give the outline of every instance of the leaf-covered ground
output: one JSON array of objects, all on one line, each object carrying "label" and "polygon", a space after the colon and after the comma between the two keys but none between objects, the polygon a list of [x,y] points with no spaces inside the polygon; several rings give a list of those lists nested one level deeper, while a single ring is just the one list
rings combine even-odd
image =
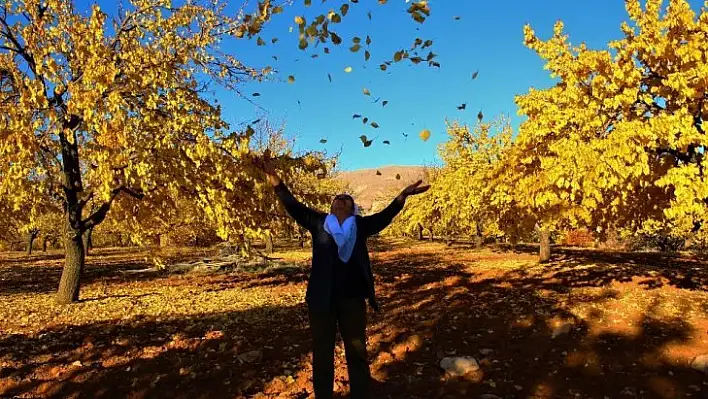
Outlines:
[{"label": "leaf-covered ground", "polygon": [[[370,313],[369,345],[376,398],[473,398],[486,393],[508,398],[671,398],[708,396],[708,378],[689,366],[695,356],[708,353],[708,274],[705,263],[694,259],[654,254],[627,254],[559,249],[550,264],[538,266],[531,248],[514,252],[492,249],[477,251],[460,245],[446,248],[443,244],[382,240],[372,250],[382,313]],[[243,397],[306,398],[311,392],[310,342],[304,296],[307,274],[307,249],[275,255],[292,258],[296,267],[244,273],[162,275],[158,273],[129,273],[125,271],[148,267],[143,253],[127,249],[104,249],[89,255],[80,303],[65,307],[54,305],[52,296],[60,275],[62,258],[59,253],[26,257],[18,253],[0,255],[0,397],[233,398]],[[476,356],[482,367],[477,373],[454,379],[444,376],[439,366],[442,356]],[[336,390],[343,397],[348,390],[345,361],[340,341],[336,358]],[[203,250],[175,253],[174,258],[204,257]]]}]

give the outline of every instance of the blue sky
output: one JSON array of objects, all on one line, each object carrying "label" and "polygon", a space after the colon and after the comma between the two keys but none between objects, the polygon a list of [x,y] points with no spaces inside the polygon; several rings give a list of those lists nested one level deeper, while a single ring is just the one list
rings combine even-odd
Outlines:
[{"label": "blue sky", "polygon": [[[254,99],[258,107],[230,92],[218,89],[214,92],[222,105],[226,120],[236,125],[260,118],[267,118],[274,124],[285,123],[287,134],[295,139],[296,150],[316,149],[336,153],[341,149],[340,168],[345,170],[393,165],[421,165],[436,162],[438,144],[446,140],[445,119],[473,124],[480,108],[488,119],[500,114],[510,115],[515,126],[519,124],[513,97],[528,91],[529,87],[548,87],[552,82],[540,59],[523,45],[523,26],[528,22],[543,39],[549,37],[555,20],[562,19],[573,43],[585,42],[592,48],[604,48],[609,40],[620,38],[620,23],[628,19],[622,0],[596,0],[592,2],[557,0],[517,1],[430,0],[432,13],[423,25],[414,22],[405,11],[408,5],[402,0],[390,0],[383,6],[374,0],[360,0],[336,30],[344,39],[342,46],[332,46],[330,55],[322,55],[322,47],[298,50],[297,26],[291,34],[288,30],[297,14],[310,18],[333,6],[314,0],[312,8],[305,8],[300,1],[278,16],[260,34],[269,45],[260,47],[253,42],[241,41],[227,45],[226,50],[254,66],[272,65],[280,73],[274,82],[244,84],[243,93],[261,93]],[[433,49],[442,68],[432,68],[423,63],[416,66],[405,60],[383,72],[377,66],[399,49],[408,48],[416,37],[435,40]],[[371,60],[364,62],[363,51],[352,53],[348,50],[352,35],[364,36],[371,35]],[[377,129],[363,125],[360,119],[351,119],[354,113],[367,116],[381,126]],[[363,134],[376,139],[370,147],[364,148],[358,137]],[[429,129],[433,136],[425,143],[417,135],[423,129]],[[295,84],[287,83],[287,75],[295,75]],[[370,98],[362,93],[364,86],[372,92]],[[480,70],[477,80],[471,80],[471,73]],[[456,109],[462,103],[467,103],[466,112]],[[695,10],[699,10],[700,1],[692,1]],[[350,74],[343,71],[348,65],[354,69]],[[373,13],[371,21],[365,16],[369,10]],[[271,37],[278,37],[279,41],[271,45]],[[390,140],[391,146],[382,144],[381,140]],[[309,57],[315,53],[321,54],[316,60]],[[319,144],[321,138],[329,140],[326,144]],[[385,108],[380,104],[385,100],[389,102]],[[372,100],[379,97],[380,101],[374,105]]]}]

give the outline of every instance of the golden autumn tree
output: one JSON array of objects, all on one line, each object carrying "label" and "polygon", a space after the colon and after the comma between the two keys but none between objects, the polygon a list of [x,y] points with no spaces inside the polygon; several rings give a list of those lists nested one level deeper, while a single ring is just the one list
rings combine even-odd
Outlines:
[{"label": "golden autumn tree", "polygon": [[444,164],[430,176],[431,189],[423,195],[412,198],[396,223],[404,232],[421,234],[422,227],[449,238],[456,236],[474,237],[477,245],[481,245],[484,237],[495,236],[501,233],[498,223],[498,211],[491,206],[491,199],[495,186],[489,183],[504,151],[509,147],[513,131],[507,118],[500,118],[490,122],[480,121],[471,128],[456,122],[447,126],[448,140],[439,147],[439,154]]},{"label": "golden autumn tree", "polygon": [[626,8],[631,21],[622,25],[623,38],[609,43],[608,50],[591,50],[584,45],[572,46],[563,32],[563,24],[558,22],[550,39],[544,41],[537,37],[529,25],[525,29],[525,43],[546,61],[546,68],[560,81],[551,88],[532,91],[517,98],[520,113],[529,117],[521,126],[517,142],[515,174],[512,178],[518,191],[516,200],[535,216],[542,228],[551,229],[563,224],[586,226],[601,232],[613,229],[663,229],[677,235],[703,231],[708,195],[703,163],[706,140],[703,122],[708,114],[705,104],[708,86],[708,44],[704,38],[708,28],[708,13],[704,8],[697,16],[686,0],[670,0],[662,13],[663,1],[649,0],[643,8],[638,0],[626,0]]},{"label": "golden autumn tree", "polygon": [[[248,143],[253,130],[229,132],[218,107],[204,95],[210,81],[236,90],[243,81],[263,78],[273,72],[272,67],[252,68],[221,49],[220,43],[230,38],[254,38],[271,17],[284,9],[268,0],[259,2],[252,12],[228,15],[225,1],[133,0],[111,18],[94,3],[89,11],[77,9],[72,1],[52,0],[3,0],[0,6],[0,201],[9,201],[15,210],[25,206],[32,210],[45,200],[42,196],[57,198],[63,207],[65,262],[57,298],[61,304],[78,300],[81,274],[85,255],[82,235],[103,221],[109,211],[124,195],[143,200],[140,205],[156,213],[176,204],[171,200],[179,196],[191,196],[210,219],[216,221],[219,234],[224,237],[238,230],[260,231],[249,211],[262,197],[252,190],[261,184]],[[340,2],[340,8],[317,16],[309,24],[303,16],[295,19],[300,31],[300,49],[315,41],[338,44],[343,40],[331,29],[349,10],[348,2]],[[407,6],[409,14],[420,23],[431,11],[423,0]],[[97,204],[93,209],[86,208],[89,203]],[[43,194],[37,197],[35,187]]]}]

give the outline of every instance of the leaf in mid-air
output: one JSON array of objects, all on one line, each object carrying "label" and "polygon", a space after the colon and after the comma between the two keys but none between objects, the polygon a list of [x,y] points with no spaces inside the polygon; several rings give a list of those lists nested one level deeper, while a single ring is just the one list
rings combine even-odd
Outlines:
[{"label": "leaf in mid-air", "polygon": [[430,138],[431,134],[431,132],[427,129],[425,129],[420,132],[420,137],[423,141],[427,141]]}]

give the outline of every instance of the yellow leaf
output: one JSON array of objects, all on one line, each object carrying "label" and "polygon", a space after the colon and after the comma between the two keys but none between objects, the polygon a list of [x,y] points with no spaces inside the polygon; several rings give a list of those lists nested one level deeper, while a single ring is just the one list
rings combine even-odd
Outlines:
[{"label": "yellow leaf", "polygon": [[420,132],[420,137],[423,141],[427,141],[430,138],[431,134],[431,132],[427,129],[425,129]]}]

